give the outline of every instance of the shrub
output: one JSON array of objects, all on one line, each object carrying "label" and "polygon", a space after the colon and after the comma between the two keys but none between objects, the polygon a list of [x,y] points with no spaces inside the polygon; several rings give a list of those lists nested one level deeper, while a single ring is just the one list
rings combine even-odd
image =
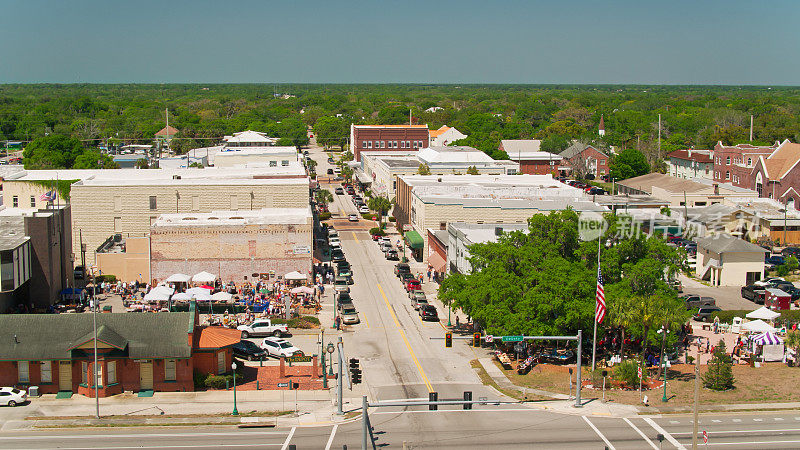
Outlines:
[{"label": "shrub", "polygon": [[212,389],[225,389],[232,385],[232,376],[224,375],[209,375],[205,381],[205,386]]},{"label": "shrub", "polygon": [[704,387],[718,391],[728,390],[734,388],[734,379],[732,371],[732,363],[730,355],[727,354],[725,344],[721,339],[715,348],[712,358],[709,363],[707,372],[703,375],[702,379]]},{"label": "shrub", "polygon": [[195,370],[193,374],[193,378],[194,384],[195,389],[204,389],[206,386],[206,380],[209,374],[205,374]]},{"label": "shrub", "polygon": [[95,277],[95,279],[97,283],[107,282],[113,284],[117,283],[117,277],[114,275],[99,275]]},{"label": "shrub", "polygon": [[278,318],[272,319],[272,324],[286,324],[289,328],[309,329],[318,327],[320,324],[319,318],[312,316],[303,316],[301,317],[294,317],[288,320],[282,318]]},{"label": "shrub", "polygon": [[[613,367],[613,378],[630,388],[637,388],[640,381],[638,374],[639,361],[635,360],[627,360]],[[642,381],[646,381],[647,377],[647,371],[643,369]]]},{"label": "shrub", "polygon": [[370,235],[372,235],[385,236],[385,232],[380,228],[378,227],[374,227],[369,230]]},{"label": "shrub", "polygon": [[369,220],[377,220],[377,216],[376,214],[368,213],[364,213],[366,214],[361,214],[362,216],[362,218]]},{"label": "shrub", "polygon": [[323,212],[319,213],[319,220],[321,220],[321,221],[330,219],[332,215],[330,212]]}]

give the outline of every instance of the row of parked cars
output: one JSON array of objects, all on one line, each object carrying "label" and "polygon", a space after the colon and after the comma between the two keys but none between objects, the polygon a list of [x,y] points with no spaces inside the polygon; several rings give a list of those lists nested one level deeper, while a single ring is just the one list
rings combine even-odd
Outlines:
[{"label": "row of parked cars", "polygon": [[795,287],[791,282],[779,277],[771,277],[762,281],[758,281],[754,283],[741,288],[741,296],[746,299],[758,304],[764,304],[766,295],[766,288],[774,288],[779,289],[791,296],[792,301],[800,299],[800,288]]},{"label": "row of parked cars", "polygon": [[376,241],[381,251],[384,255],[387,260],[399,260],[399,254],[397,249],[392,246],[390,238],[386,236],[381,236],[373,233],[372,237],[373,241]]},{"label": "row of parked cars", "polygon": [[438,313],[435,306],[430,304],[427,299],[426,294],[422,291],[420,281],[411,273],[410,266],[406,263],[398,263],[394,270],[395,274],[400,280],[409,297],[411,305],[418,312],[421,319],[429,321],[439,321]]},{"label": "row of parked cars", "polygon": [[586,193],[590,195],[604,195],[608,193],[605,190],[599,187],[595,186],[576,180],[571,179],[567,179],[564,177],[559,177],[560,181],[568,185],[576,188],[581,189]]}]

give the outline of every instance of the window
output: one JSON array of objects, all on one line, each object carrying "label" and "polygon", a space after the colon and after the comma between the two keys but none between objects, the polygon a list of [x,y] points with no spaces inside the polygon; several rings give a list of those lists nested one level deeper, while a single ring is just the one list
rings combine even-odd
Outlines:
[{"label": "window", "polygon": [[193,197],[192,195],[192,211],[199,211],[200,205],[200,200],[198,195],[194,195]]},{"label": "window", "polygon": [[225,373],[226,367],[226,363],[224,350],[217,353],[217,374],[221,374]]},{"label": "window", "polygon": [[29,361],[18,361],[18,383],[29,383]]},{"label": "window", "polygon": [[114,217],[114,229],[115,233],[119,233],[122,232],[121,221],[121,217]]},{"label": "window", "polygon": [[230,198],[230,209],[234,211],[238,210],[238,200],[236,195],[231,195]]},{"label": "window", "polygon": [[32,195],[30,197],[30,204],[31,208],[35,208],[36,206],[36,196]]},{"label": "window", "polygon": [[87,384],[88,363],[87,361],[83,361],[81,364],[81,383],[85,385]]},{"label": "window", "polygon": [[156,210],[157,208],[157,196],[149,196],[149,209],[152,210]]},{"label": "window", "polygon": [[414,148],[418,148],[418,141],[413,141],[413,146]]},{"label": "window", "polygon": [[752,158],[748,158],[747,161],[747,165],[749,168],[752,164]]},{"label": "window", "polygon": [[108,384],[112,384],[117,383],[116,366],[116,362],[114,361],[110,361],[108,362],[107,363],[107,380]]},{"label": "window", "polygon": [[729,155],[727,158],[726,156],[726,165],[730,165],[731,161],[731,159]]},{"label": "window", "polygon": [[730,171],[726,171],[725,179],[728,180],[730,179]]},{"label": "window", "polygon": [[52,382],[52,365],[51,361],[40,361],[40,382],[44,383],[48,383]]},{"label": "window", "polygon": [[367,148],[367,141],[362,141],[362,148]]},{"label": "window", "polygon": [[289,161],[287,160],[282,160],[281,165],[283,167],[288,167],[289,165]]},{"label": "window", "polygon": [[386,141],[380,141],[380,147],[382,148],[386,148]]},{"label": "window", "polygon": [[103,365],[100,363],[98,363],[96,368],[97,370],[97,381],[96,379],[97,386],[102,388],[104,386],[103,381]]},{"label": "window", "polygon": [[269,162],[269,167],[277,167],[277,161],[273,160]]},{"label": "window", "polygon": [[406,148],[411,148],[411,141],[406,141]]},{"label": "window", "polygon": [[[176,360],[165,360],[165,381],[176,381]],[[223,355],[224,358],[224,352]]]},{"label": "window", "polygon": [[398,148],[398,141],[393,141],[394,148]]},{"label": "window", "polygon": [[12,207],[16,207],[15,208],[19,207],[19,201],[18,196],[13,196],[12,199]]},{"label": "window", "polygon": [[400,141],[400,146],[401,148],[405,148],[405,141]]},{"label": "window", "polygon": [[373,148],[372,146],[372,144],[373,146],[372,141],[369,141],[367,142],[368,146],[367,144],[366,148]]},{"label": "window", "polygon": [[445,230],[447,229],[447,225],[446,222],[440,222],[439,227],[440,230]]}]

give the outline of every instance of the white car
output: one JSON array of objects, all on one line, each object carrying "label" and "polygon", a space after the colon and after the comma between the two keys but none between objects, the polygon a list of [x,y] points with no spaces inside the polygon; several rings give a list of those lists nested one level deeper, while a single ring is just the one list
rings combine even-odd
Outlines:
[{"label": "white car", "polygon": [[2,387],[0,390],[0,405],[6,405],[12,407],[16,406],[23,403],[27,402],[27,391],[9,387]]},{"label": "white car", "polygon": [[356,214],[350,214],[348,218],[349,221],[352,222],[358,222],[359,220],[359,216]]},{"label": "white car", "polygon": [[329,238],[329,246],[332,247],[341,247],[341,242],[338,236],[334,236]]},{"label": "white car", "polygon": [[287,325],[283,324],[272,324],[270,319],[260,319],[248,324],[237,326],[237,330],[241,331],[242,338],[246,339],[251,336],[273,336],[278,337],[289,334]]},{"label": "white car", "polygon": [[359,212],[363,214],[367,214],[371,211],[369,209],[366,205],[359,207]]},{"label": "white car", "polygon": [[331,237],[338,237],[338,233],[336,229],[332,228],[329,228],[328,231],[328,236]]},{"label": "white car", "polygon": [[300,349],[292,345],[291,343],[284,339],[276,338],[265,338],[260,345],[261,348],[267,351],[270,356],[281,357],[288,357],[296,355],[302,355],[303,353]]}]

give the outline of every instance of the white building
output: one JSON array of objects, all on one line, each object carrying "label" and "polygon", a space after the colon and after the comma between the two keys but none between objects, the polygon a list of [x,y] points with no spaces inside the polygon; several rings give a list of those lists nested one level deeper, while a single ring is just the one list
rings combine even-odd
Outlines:
[{"label": "white building", "polygon": [[506,223],[485,223],[481,224],[473,223],[461,223],[457,222],[448,224],[447,229],[448,236],[447,257],[447,265],[448,271],[453,271],[464,274],[471,274],[472,268],[468,260],[470,256],[468,247],[474,244],[481,243],[497,242],[498,238],[502,233],[514,231],[524,231],[528,229],[527,224],[516,223],[512,224]]},{"label": "white building", "polygon": [[518,173],[518,164],[505,160],[495,160],[485,153],[472,147],[457,146],[455,147],[434,147],[424,148],[417,151],[396,152],[366,152],[362,154],[361,167],[355,171],[356,177],[362,184],[369,185],[373,193],[394,198],[398,176],[416,174],[422,164],[426,165],[432,175],[442,175],[465,174],[472,166],[481,175],[510,175]]},{"label": "white building", "polygon": [[296,148],[292,146],[278,146],[266,147],[263,146],[259,147],[225,147],[214,155],[214,167],[230,167],[241,166],[253,163],[260,164],[264,164],[270,167],[289,167],[291,164],[299,161],[298,153]]},{"label": "white building", "polygon": [[676,178],[687,179],[699,178],[713,180],[714,178],[714,166],[713,151],[709,150],[701,150],[686,149],[674,151],[668,154],[667,164],[668,168],[668,174]]},{"label": "white building", "polygon": [[430,131],[430,147],[446,146],[458,140],[467,138],[467,136],[456,129],[456,128],[444,125],[438,129]]},{"label": "white building", "polygon": [[223,139],[222,145],[229,148],[238,147],[267,147],[276,145],[278,138],[270,137],[265,133],[248,130],[241,132],[235,133],[231,136],[226,135]]},{"label": "white building", "polygon": [[697,245],[697,258],[696,275],[702,279],[710,281],[712,286],[744,286],[764,278],[765,261],[764,256],[767,251],[763,248],[726,234],[718,234],[712,236],[696,239]]}]

